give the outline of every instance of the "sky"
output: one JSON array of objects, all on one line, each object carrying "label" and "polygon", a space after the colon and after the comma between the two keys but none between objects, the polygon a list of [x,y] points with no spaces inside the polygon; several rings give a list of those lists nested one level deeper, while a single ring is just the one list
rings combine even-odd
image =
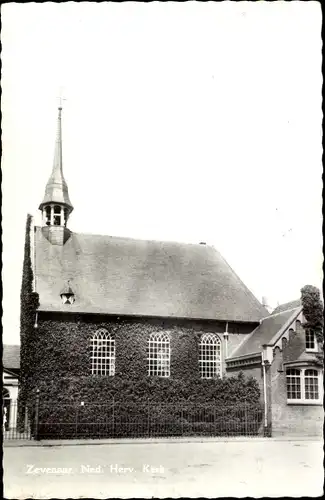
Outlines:
[{"label": "sky", "polygon": [[76,3],[9,3],[2,6],[2,142],[3,334],[4,343],[19,343],[20,292],[26,217],[30,212],[39,226],[41,222],[38,210],[52,167],[56,129],[58,97],[63,91],[63,158],[64,172],[74,210],[69,220],[69,229],[77,232],[196,243],[203,242],[215,246],[258,299],[265,296],[270,306],[299,298],[301,287],[307,284],[322,287],[322,135],[321,10],[319,2],[292,2]]}]

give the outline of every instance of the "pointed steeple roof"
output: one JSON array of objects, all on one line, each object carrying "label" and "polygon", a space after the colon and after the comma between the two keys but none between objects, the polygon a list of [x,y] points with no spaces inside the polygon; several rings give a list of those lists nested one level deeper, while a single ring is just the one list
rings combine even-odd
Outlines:
[{"label": "pointed steeple roof", "polygon": [[67,184],[63,176],[62,155],[62,132],[61,119],[62,109],[61,105],[58,109],[58,122],[53,167],[52,172],[45,189],[45,194],[42,202],[39,207],[40,210],[46,203],[58,203],[66,205],[72,212],[73,208],[69,196]]}]

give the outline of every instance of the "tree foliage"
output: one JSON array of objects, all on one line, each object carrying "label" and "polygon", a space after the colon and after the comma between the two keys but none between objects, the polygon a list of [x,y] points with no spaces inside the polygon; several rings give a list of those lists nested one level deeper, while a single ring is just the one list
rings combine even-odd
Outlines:
[{"label": "tree foliage", "polygon": [[306,320],[305,329],[312,329],[315,333],[318,342],[323,344],[324,338],[323,329],[324,325],[323,310],[323,304],[320,297],[320,292],[318,288],[311,285],[305,285],[301,290],[301,299],[303,310],[303,314]]},{"label": "tree foliage", "polygon": [[33,292],[33,274],[31,258],[30,231],[31,233],[32,216],[28,213],[26,224],[22,282],[20,298],[20,336],[21,340],[20,353],[20,373],[19,380],[20,384],[19,399],[19,410],[18,421],[23,417],[20,411],[26,397],[25,391],[28,381],[31,376],[30,366],[33,362],[34,352],[31,347],[31,340],[34,334],[35,313],[39,305],[39,298],[37,293]]}]

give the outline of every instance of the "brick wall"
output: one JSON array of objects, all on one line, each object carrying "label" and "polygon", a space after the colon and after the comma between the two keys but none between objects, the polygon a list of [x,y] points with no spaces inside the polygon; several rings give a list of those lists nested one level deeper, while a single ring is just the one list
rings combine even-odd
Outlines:
[{"label": "brick wall", "polygon": [[271,368],[271,376],[272,426],[272,436],[290,435],[295,436],[321,436],[322,434],[324,413],[322,405],[291,404],[287,404],[286,374],[283,365],[283,360],[290,356],[290,360],[301,353],[301,348],[304,347],[304,331],[299,329],[296,333],[292,333],[291,337],[286,347],[283,352],[277,347],[274,351],[274,359]]},{"label": "brick wall", "polygon": [[297,320],[295,324],[295,329],[291,328],[289,331],[289,340],[286,344],[283,349],[283,362],[294,361],[298,359],[301,354],[305,351],[305,331],[300,321]]},{"label": "brick wall", "polygon": [[[282,348],[279,346],[274,349],[272,364],[266,368],[266,385],[268,412],[268,422],[271,428],[272,436],[288,435],[297,436],[318,436],[322,435],[324,412],[322,405],[312,404],[287,404],[286,372],[282,362],[292,362],[297,360],[305,351],[305,331],[300,321],[297,321],[293,326],[289,332],[289,340],[281,343]],[[247,376],[252,376],[258,381],[261,392],[261,402],[263,402],[264,394],[263,373],[261,364],[257,362],[253,365],[232,367],[227,369],[227,376],[237,375],[241,371]],[[315,357],[312,353],[310,357]]]},{"label": "brick wall", "polygon": [[61,226],[46,226],[42,227],[42,229],[43,234],[49,242],[53,245],[58,245],[63,246],[65,242],[70,238],[71,232],[68,228]]}]

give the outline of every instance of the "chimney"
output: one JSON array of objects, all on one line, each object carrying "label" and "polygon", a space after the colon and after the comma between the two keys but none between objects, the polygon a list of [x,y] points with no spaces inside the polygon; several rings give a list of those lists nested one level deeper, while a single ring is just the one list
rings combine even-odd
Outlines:
[{"label": "chimney", "polygon": [[268,300],[266,296],[262,296],[262,305],[266,308],[269,313],[271,313],[272,309],[268,303]]}]

